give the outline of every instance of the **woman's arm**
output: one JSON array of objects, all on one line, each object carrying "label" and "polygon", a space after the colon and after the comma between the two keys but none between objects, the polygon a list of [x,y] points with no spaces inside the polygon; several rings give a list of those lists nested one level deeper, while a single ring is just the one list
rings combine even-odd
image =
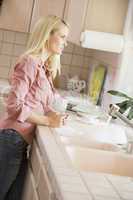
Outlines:
[{"label": "woman's arm", "polygon": [[14,73],[12,78],[11,85],[11,89],[10,93],[8,97],[7,104],[7,110],[10,116],[16,116],[16,120],[20,121],[18,122],[23,122],[25,121],[39,125],[45,125],[53,127],[59,127],[61,124],[63,120],[63,116],[57,113],[50,109],[47,111],[51,111],[49,112],[48,112],[47,116],[37,114],[32,111],[32,107],[26,103],[25,101],[25,97],[28,93],[31,86],[36,77],[36,64],[32,58],[30,57],[26,58],[25,58],[20,62],[16,65]]},{"label": "woman's arm", "polygon": [[16,116],[16,120],[21,121],[19,122],[24,122],[28,117],[32,111],[32,108],[28,105],[26,104],[25,100],[25,96],[27,95],[32,84],[35,79],[36,75],[36,64],[34,60],[30,57],[24,57],[17,63],[15,67],[14,72],[12,75],[11,84],[11,89],[7,99],[7,103],[6,107],[7,111],[10,116],[10,117],[15,116]]},{"label": "woman's arm", "polygon": [[29,117],[28,117],[26,121],[32,123],[36,124],[37,125],[44,125],[52,127],[59,127],[59,126],[64,124],[65,116],[55,112],[49,112],[46,116],[37,114],[38,113],[34,113],[32,112]]}]

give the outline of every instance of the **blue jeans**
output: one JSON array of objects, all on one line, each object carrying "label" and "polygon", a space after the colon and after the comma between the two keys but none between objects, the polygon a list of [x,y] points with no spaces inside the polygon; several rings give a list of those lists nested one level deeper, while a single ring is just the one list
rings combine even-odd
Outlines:
[{"label": "blue jeans", "polygon": [[0,129],[0,200],[20,200],[21,198],[24,181],[27,169],[27,158],[26,154],[27,146],[28,145],[26,142],[18,132],[12,129]]}]

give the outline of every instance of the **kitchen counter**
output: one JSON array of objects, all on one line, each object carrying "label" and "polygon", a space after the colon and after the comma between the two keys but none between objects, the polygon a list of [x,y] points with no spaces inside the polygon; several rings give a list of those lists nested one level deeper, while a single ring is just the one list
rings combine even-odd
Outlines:
[{"label": "kitchen counter", "polygon": [[[90,142],[81,132],[87,130],[85,125],[81,122],[76,123],[75,122],[75,116],[74,116],[70,123],[75,131],[75,133],[68,125],[67,129],[68,133],[64,133],[60,135],[60,131],[64,131],[63,127],[60,129],[53,129],[48,127],[40,126],[37,127],[36,134],[32,148],[32,151],[26,185],[23,200],[40,200],[44,199],[49,200],[110,200],[133,200],[133,178],[125,176],[120,176],[107,173],[94,172],[94,170],[81,170],[74,166],[71,161],[71,156],[69,156],[66,150],[65,145],[69,145],[66,147],[71,151],[73,147],[70,142],[72,141],[76,142],[77,148],[75,150],[79,156],[81,151],[79,151],[80,147],[86,146],[88,148],[94,153],[96,149],[100,149],[109,151],[113,151],[117,150],[116,146],[111,145],[103,143],[100,145],[94,140]],[[91,153],[91,159],[86,153],[86,158],[87,162],[92,162],[93,157]],[[1,87],[2,91],[5,86],[9,89],[8,85],[5,85],[5,82],[2,81]],[[75,140],[75,134],[78,129],[78,133],[76,136],[77,140]],[[86,140],[81,141],[82,137]],[[132,158],[133,154],[129,156]],[[80,160],[82,160],[82,154]]]},{"label": "kitchen counter", "polygon": [[[99,173],[95,172],[78,170],[78,169],[74,167],[64,147],[64,145],[61,141],[60,137],[57,133],[56,129],[48,128],[49,127],[37,126],[36,137],[35,139],[39,147],[42,157],[49,179],[54,195],[51,199],[66,200],[106,200],[104,199],[113,200],[133,200],[133,178],[131,177],[121,176],[104,173]],[[86,158],[89,159],[89,157]]]}]

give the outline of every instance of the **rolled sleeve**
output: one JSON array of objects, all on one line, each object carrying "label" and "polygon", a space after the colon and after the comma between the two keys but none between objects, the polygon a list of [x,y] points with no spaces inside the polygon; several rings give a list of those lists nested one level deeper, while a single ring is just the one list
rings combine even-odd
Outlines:
[{"label": "rolled sleeve", "polygon": [[25,100],[26,95],[27,95],[32,84],[35,79],[36,75],[36,64],[33,58],[26,56],[28,57],[23,58],[19,63],[17,63],[14,69],[14,72],[11,79],[11,89],[10,93],[8,97],[7,104],[7,110],[10,115],[16,116],[16,119],[21,122],[23,122],[27,119],[30,114],[32,110],[32,108],[28,105],[27,104]]},{"label": "rolled sleeve", "polygon": [[17,121],[21,122],[25,122],[25,121],[29,116],[32,110],[29,106],[23,105],[22,104],[21,109],[19,116],[18,114]]},{"label": "rolled sleeve", "polygon": [[45,111],[45,113],[52,112],[56,112],[54,108],[51,107],[53,106],[46,106]]}]

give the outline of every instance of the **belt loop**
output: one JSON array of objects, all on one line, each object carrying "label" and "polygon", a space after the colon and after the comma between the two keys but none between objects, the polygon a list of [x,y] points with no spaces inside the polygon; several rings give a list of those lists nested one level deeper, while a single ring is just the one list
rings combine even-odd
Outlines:
[{"label": "belt loop", "polygon": [[28,145],[27,148],[27,159],[30,159],[31,147],[31,145]]}]

